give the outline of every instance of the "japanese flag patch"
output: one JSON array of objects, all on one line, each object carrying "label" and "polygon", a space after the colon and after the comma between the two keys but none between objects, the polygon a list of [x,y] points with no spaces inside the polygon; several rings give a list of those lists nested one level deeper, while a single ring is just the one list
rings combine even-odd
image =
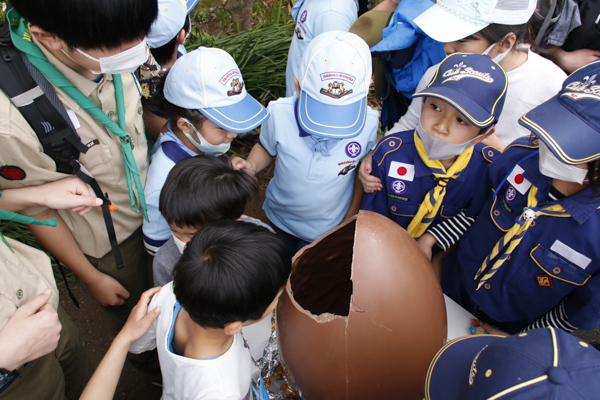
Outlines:
[{"label": "japanese flag patch", "polygon": [[415,172],[414,165],[400,162],[392,161],[388,172],[388,176],[406,181],[413,181]]},{"label": "japanese flag patch", "polygon": [[518,165],[517,164],[507,179],[510,184],[515,188],[523,195],[525,195],[531,187],[532,183],[525,178],[523,174],[525,170]]}]

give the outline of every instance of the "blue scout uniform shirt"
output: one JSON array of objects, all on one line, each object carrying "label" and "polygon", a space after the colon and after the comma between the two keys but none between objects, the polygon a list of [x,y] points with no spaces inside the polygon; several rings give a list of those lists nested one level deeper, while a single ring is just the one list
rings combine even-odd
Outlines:
[{"label": "blue scout uniform shirt", "polygon": [[[406,229],[416,214],[420,205],[431,190],[437,186],[437,180],[419,155],[414,143],[414,130],[392,134],[381,139],[378,143],[373,155],[372,168],[372,175],[381,179],[383,190],[364,194],[361,209],[374,211],[390,218]],[[438,214],[430,226],[435,225],[458,214],[469,206],[475,189],[485,180],[485,169],[500,153],[497,149],[481,144],[476,144],[470,160],[467,166],[456,179],[450,179],[447,184],[446,193]]]},{"label": "blue scout uniform shirt", "polygon": [[[454,268],[461,271],[459,277],[471,298],[488,315],[499,322],[521,322],[523,328],[551,310],[566,297],[566,312],[570,323],[581,329],[592,329],[600,325],[600,279],[598,272],[600,265],[600,247],[597,242],[600,232],[600,197],[593,198],[591,188],[585,189],[571,196],[551,202],[546,201],[553,181],[539,172],[537,141],[530,142],[530,138],[521,138],[512,143],[498,159],[489,168],[488,198],[483,206],[475,204],[466,212],[471,215],[481,209],[478,218],[461,239],[455,257],[445,257],[443,268]],[[537,198],[539,206],[558,203],[573,217],[553,217],[541,215],[533,222],[521,241],[497,272],[477,291],[478,280],[474,278],[483,261],[527,206],[527,197],[532,184],[538,188]],[[497,188],[497,196],[490,195],[490,188]],[[533,156],[523,161],[529,155]]]},{"label": "blue scout uniform shirt", "polygon": [[294,76],[300,80],[298,75],[302,57],[306,48],[308,47],[313,38],[322,33],[337,30],[348,32],[350,28],[357,18],[358,9],[355,0],[305,0],[298,13],[295,25],[294,31],[288,55],[288,60],[286,70],[286,96],[291,97],[295,93]]},{"label": "blue scout uniform shirt", "polygon": [[145,244],[147,249],[154,252],[168,240],[173,236],[167,222],[159,211],[159,201],[160,193],[170,171],[175,165],[179,161],[185,158],[198,155],[189,149],[177,138],[169,126],[169,131],[163,134],[155,146],[155,151],[152,157],[148,173],[145,189],[146,199],[149,221],[144,221],[142,227]]},{"label": "blue scout uniform shirt", "polygon": [[379,119],[378,112],[367,106],[367,117],[362,132],[354,138],[339,140],[338,144],[330,150],[330,157],[325,157],[319,152],[313,152],[305,143],[304,138],[300,137],[293,106],[295,97],[290,97],[271,102],[268,107],[271,117],[262,125],[259,142],[271,156],[276,157],[274,176],[268,186],[263,207],[270,221],[285,232],[307,241],[314,241],[338,225],[350,206],[352,195],[354,178],[357,165],[375,143]]}]

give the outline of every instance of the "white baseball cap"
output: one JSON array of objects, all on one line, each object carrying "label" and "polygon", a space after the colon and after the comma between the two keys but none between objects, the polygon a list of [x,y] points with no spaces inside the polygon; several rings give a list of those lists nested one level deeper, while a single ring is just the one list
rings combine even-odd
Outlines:
[{"label": "white baseball cap", "polygon": [[168,43],[180,32],[184,25],[186,17],[199,0],[158,0],[158,15],[156,19],[153,23],[147,37],[147,43],[151,49],[158,48]]},{"label": "white baseball cap", "polygon": [[268,111],[257,101],[247,93],[241,73],[237,65],[231,56],[223,50],[216,48],[201,47],[180,57],[170,70],[165,81],[164,96],[171,103],[185,109],[197,109],[209,119],[223,129],[236,133],[242,133],[250,131],[266,121],[269,115]]},{"label": "white baseball cap", "polygon": [[537,0],[475,0],[471,1],[457,0],[437,0],[433,6],[414,19],[414,23],[426,34],[433,39],[440,42],[451,42],[465,38],[483,29],[491,24],[516,25],[527,23],[535,11]]},{"label": "white baseball cap", "polygon": [[367,97],[372,73],[371,56],[369,48],[365,41],[355,34],[341,31],[331,31],[319,35],[312,40],[301,61],[299,76],[300,91],[296,114],[302,130],[309,134],[322,137],[340,139],[351,138],[361,134],[366,118]]}]

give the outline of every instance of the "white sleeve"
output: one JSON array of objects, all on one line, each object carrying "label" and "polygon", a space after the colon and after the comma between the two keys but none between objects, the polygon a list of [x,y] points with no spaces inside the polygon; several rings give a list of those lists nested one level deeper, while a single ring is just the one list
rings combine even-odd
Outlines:
[{"label": "white sleeve", "polygon": [[[133,343],[129,350],[129,352],[134,354],[138,354],[155,349],[157,347],[156,342],[156,330],[158,319],[157,317],[152,323],[147,333],[139,339]],[[159,291],[153,298],[148,308],[148,312],[152,310],[157,307],[158,300],[160,293]]]},{"label": "white sleeve", "polygon": [[[413,98],[413,100],[409,106],[407,111],[393,127],[389,131],[385,133],[385,136],[399,132],[416,129],[419,123],[422,106],[423,103],[422,98]],[[415,91],[415,93],[420,91],[426,87],[434,76],[439,64],[430,67],[425,73],[419,82]]]}]

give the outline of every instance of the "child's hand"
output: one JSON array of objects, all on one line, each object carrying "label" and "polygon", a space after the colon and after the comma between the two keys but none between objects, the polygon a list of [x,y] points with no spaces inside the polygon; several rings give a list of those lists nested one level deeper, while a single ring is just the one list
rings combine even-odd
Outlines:
[{"label": "child's hand", "polygon": [[500,330],[496,328],[485,322],[476,319],[472,319],[471,322],[471,327],[479,327],[483,329],[487,334],[502,336],[506,337],[510,336],[510,334],[506,332]]},{"label": "child's hand", "polygon": [[418,244],[421,249],[425,254],[430,261],[432,258],[432,250],[437,241],[433,235],[427,232],[421,236],[417,241]]},{"label": "child's hand", "polygon": [[129,344],[133,344],[137,340],[147,333],[152,322],[157,318],[160,313],[160,307],[156,307],[148,313],[148,306],[153,296],[160,291],[161,287],[156,287],[146,291],[142,294],[138,303],[132,310],[124,326],[118,336]]},{"label": "child's hand", "polygon": [[372,193],[375,191],[379,191],[382,189],[382,185],[380,179],[371,175],[372,169],[372,151],[369,152],[362,161],[359,168],[358,177],[361,182],[366,193]]},{"label": "child's hand", "polygon": [[237,156],[233,156],[231,159],[231,163],[234,170],[243,170],[248,173],[252,175],[256,175],[256,171],[254,167],[251,163],[246,160],[242,158]]}]

